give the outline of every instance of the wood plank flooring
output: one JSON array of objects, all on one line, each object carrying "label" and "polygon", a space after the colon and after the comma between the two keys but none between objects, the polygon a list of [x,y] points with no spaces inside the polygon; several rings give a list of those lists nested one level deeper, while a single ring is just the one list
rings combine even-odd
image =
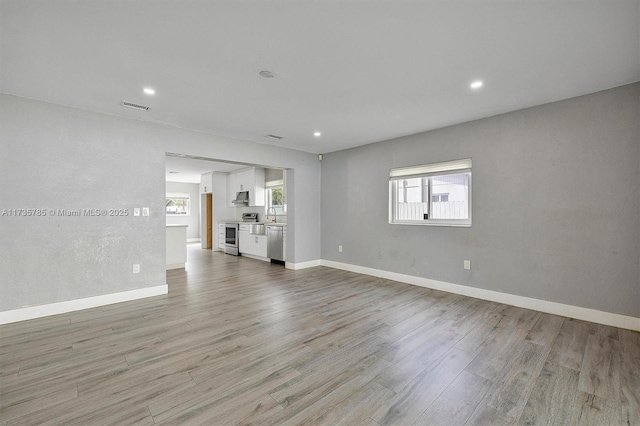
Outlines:
[{"label": "wood plank flooring", "polygon": [[168,271],[169,295],[162,296],[2,326],[0,330],[0,425],[131,425],[144,424],[269,425],[491,425],[514,424],[597,425],[640,425],[640,333],[599,325],[323,267],[294,271],[256,260],[190,247],[187,269]]}]

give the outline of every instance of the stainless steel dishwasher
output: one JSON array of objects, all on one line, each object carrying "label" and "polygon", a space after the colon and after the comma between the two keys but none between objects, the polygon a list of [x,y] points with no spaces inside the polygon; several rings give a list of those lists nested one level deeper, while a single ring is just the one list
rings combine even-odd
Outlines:
[{"label": "stainless steel dishwasher", "polygon": [[280,262],[284,262],[283,249],[283,226],[266,226],[267,240],[267,257],[274,261]]}]

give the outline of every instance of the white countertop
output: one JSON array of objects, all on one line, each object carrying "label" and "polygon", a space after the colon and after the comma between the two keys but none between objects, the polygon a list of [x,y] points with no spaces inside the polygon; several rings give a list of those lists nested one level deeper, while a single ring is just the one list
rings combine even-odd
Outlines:
[{"label": "white countertop", "polygon": [[166,224],[166,227],[188,227],[188,225],[184,224]]},{"label": "white countertop", "polygon": [[222,221],[217,223],[221,224],[219,225],[230,224],[250,225],[252,224],[270,226],[287,226],[287,223],[281,223],[265,222],[253,222],[233,221]]}]

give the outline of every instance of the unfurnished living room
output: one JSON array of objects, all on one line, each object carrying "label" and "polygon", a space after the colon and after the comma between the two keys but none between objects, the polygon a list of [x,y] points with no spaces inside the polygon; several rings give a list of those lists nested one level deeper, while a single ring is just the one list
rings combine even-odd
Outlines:
[{"label": "unfurnished living room", "polygon": [[267,0],[160,1],[0,0],[0,425],[514,425],[640,425],[640,0],[551,1]]}]

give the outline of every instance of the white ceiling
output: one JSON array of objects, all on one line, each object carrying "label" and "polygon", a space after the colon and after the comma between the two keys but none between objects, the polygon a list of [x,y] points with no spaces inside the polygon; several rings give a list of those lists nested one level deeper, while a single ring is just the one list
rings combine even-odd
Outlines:
[{"label": "white ceiling", "polygon": [[[239,1],[1,0],[1,92],[123,116],[316,153],[326,153],[598,91],[640,80],[640,4],[639,0],[579,1],[574,0],[534,1],[389,1],[287,1],[249,0]],[[151,106],[146,113],[119,106],[122,100]],[[469,84],[478,78],[485,82],[481,90],[470,90]],[[274,71],[276,78],[264,79],[257,74],[262,70]],[[153,87],[157,93],[151,97],[142,92],[143,87]],[[285,137],[278,142],[263,137],[268,133]],[[322,131],[322,137],[313,137],[313,131]]]}]

